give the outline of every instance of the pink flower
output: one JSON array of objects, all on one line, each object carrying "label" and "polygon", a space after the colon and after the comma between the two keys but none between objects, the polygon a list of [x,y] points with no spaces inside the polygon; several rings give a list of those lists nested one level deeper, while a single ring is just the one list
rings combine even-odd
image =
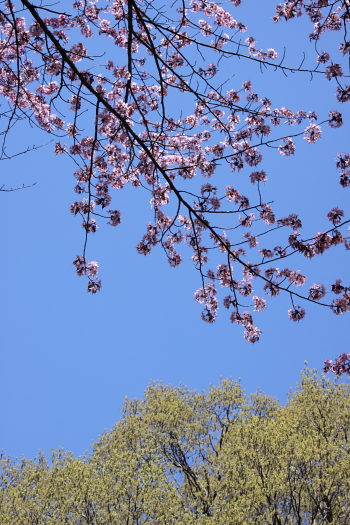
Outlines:
[{"label": "pink flower", "polygon": [[319,125],[312,124],[306,128],[304,132],[304,140],[305,140],[310,143],[314,143],[321,137],[322,131]]},{"label": "pink flower", "polygon": [[328,359],[324,361],[324,366],[323,370],[325,373],[332,372],[339,376],[340,376],[345,373],[349,375],[350,375],[350,353],[343,353],[336,359],[334,364],[332,364],[332,360]]},{"label": "pink flower", "polygon": [[343,152],[339,154],[338,153],[335,159],[336,159],[336,167],[342,169],[344,169],[350,167],[350,154]]},{"label": "pink flower", "polygon": [[207,22],[203,20],[199,20],[198,22],[201,27],[201,32],[205,37],[209,37],[212,33],[212,28]]},{"label": "pink flower", "polygon": [[340,43],[339,48],[340,52],[344,54],[344,55],[349,53],[350,49],[350,41],[343,43]]},{"label": "pink flower", "polygon": [[101,287],[102,287],[102,283],[100,279],[97,278],[93,280],[91,279],[88,284],[88,292],[90,292],[93,294],[99,291],[100,291]]},{"label": "pink flower", "polygon": [[121,220],[121,212],[116,210],[108,210],[108,212],[107,213],[111,215],[110,220],[106,223],[114,226],[116,226],[120,224]]},{"label": "pink flower", "polygon": [[150,202],[152,206],[157,207],[163,206],[169,202],[169,196],[170,188],[167,186],[163,187],[163,186],[159,184],[152,192],[153,197]]},{"label": "pink flower", "polygon": [[86,266],[86,273],[91,276],[95,276],[98,272],[99,265],[98,264],[96,261],[90,261]]},{"label": "pink flower", "polygon": [[278,225],[285,226],[289,226],[295,231],[302,227],[302,225],[301,221],[296,214],[291,214],[285,218],[280,219],[277,221]]},{"label": "pink flower", "polygon": [[86,189],[82,184],[78,184],[74,187],[74,191],[79,194],[85,193]]},{"label": "pink flower", "polygon": [[330,80],[331,78],[335,78],[343,76],[343,72],[339,64],[333,64],[330,66],[326,67],[325,74],[327,79]]},{"label": "pink flower", "polygon": [[277,282],[273,281],[269,282],[264,285],[264,290],[266,294],[272,296],[270,297],[275,297],[279,295],[281,291]]},{"label": "pink flower", "polygon": [[316,284],[314,284],[310,287],[309,292],[309,296],[308,294],[309,299],[311,299],[315,301],[317,301],[323,298],[326,294],[326,289],[324,285],[320,283]]},{"label": "pink flower", "polygon": [[246,297],[250,295],[253,291],[252,284],[250,280],[246,279],[242,279],[238,284],[238,290],[240,294]]},{"label": "pink flower", "polygon": [[94,6],[86,6],[85,9],[85,15],[89,18],[95,20],[97,20],[99,17],[99,9],[98,9]]},{"label": "pink flower", "polygon": [[289,281],[297,286],[302,286],[306,283],[307,279],[306,277],[301,274],[300,275],[300,271],[291,271],[289,274],[288,279]]},{"label": "pink flower", "polygon": [[267,179],[266,172],[263,170],[259,171],[256,171],[251,173],[250,175],[250,179],[253,184],[256,182],[260,181],[266,183],[267,181]]},{"label": "pink flower", "polygon": [[201,316],[202,320],[208,323],[212,323],[215,322],[217,314],[216,310],[211,310],[208,308],[206,308],[202,311]]},{"label": "pink flower", "polygon": [[231,286],[232,280],[232,276],[233,270],[232,265],[229,269],[228,265],[224,264],[221,264],[217,266],[217,279],[219,279],[222,287],[227,287]]},{"label": "pink flower", "polygon": [[253,310],[259,312],[266,308],[266,300],[257,296],[253,296],[253,300],[255,304],[255,309]]},{"label": "pink flower", "polygon": [[250,148],[245,152],[244,157],[245,162],[250,166],[255,166],[258,164],[262,161],[262,153],[255,148]]},{"label": "pink flower", "polygon": [[259,99],[259,98],[258,94],[254,93],[253,94],[252,92],[248,94],[246,98],[247,98],[247,101],[253,103],[257,103]]},{"label": "pink flower", "polygon": [[80,43],[73,45],[70,50],[70,57],[73,62],[79,62],[87,55],[87,51],[81,43]]},{"label": "pink flower", "polygon": [[258,342],[262,333],[262,332],[259,328],[252,325],[248,325],[244,333],[244,338],[249,342],[253,343]]},{"label": "pink flower", "polygon": [[236,90],[232,90],[228,91],[226,96],[227,96],[230,101],[234,103],[238,102],[240,100],[240,96]]},{"label": "pink flower", "polygon": [[216,296],[217,292],[215,285],[209,282],[205,284],[204,288],[201,288],[196,291],[194,295],[196,301],[200,303],[208,304],[213,305],[214,308],[217,308],[217,302],[214,300]]},{"label": "pink flower", "polygon": [[348,297],[344,296],[344,297],[337,298],[333,300],[331,304],[331,308],[334,314],[339,315],[343,314],[350,309],[350,300]]},{"label": "pink flower", "polygon": [[296,149],[295,144],[294,146],[293,140],[289,137],[282,140],[284,144],[280,146],[279,147],[280,154],[284,156],[288,156],[293,155]]},{"label": "pink flower", "polygon": [[188,230],[192,228],[192,224],[190,220],[185,216],[179,215],[178,217],[178,221],[183,225],[185,229],[189,229]]},{"label": "pink flower", "polygon": [[300,233],[296,231],[291,235],[288,237],[288,241],[290,244],[290,245],[292,248],[302,252],[304,251],[304,244],[298,238],[300,235]]},{"label": "pink flower", "polygon": [[202,303],[206,305],[201,315],[202,319],[206,322],[211,323],[215,321],[217,313],[218,306],[218,302],[216,297],[217,291],[215,286],[213,283],[207,282],[204,287],[200,289],[195,292],[194,296],[197,302]]},{"label": "pink flower", "polygon": [[256,236],[252,236],[250,232],[243,234],[243,238],[247,239],[248,243],[249,243],[249,247],[252,248],[256,247],[259,243]]},{"label": "pink flower", "polygon": [[336,96],[338,101],[343,103],[349,101],[350,99],[350,85],[346,85],[345,88],[343,88],[339,86],[337,88],[337,92]]},{"label": "pink flower", "polygon": [[281,246],[275,246],[273,250],[274,250],[275,255],[280,257],[282,258],[287,256],[287,250]]},{"label": "pink flower", "polygon": [[232,304],[233,307],[237,307],[237,302],[235,298],[231,295],[227,295],[223,300],[223,304],[225,308],[229,309]]},{"label": "pink flower", "polygon": [[264,258],[272,258],[274,255],[273,251],[272,251],[268,249],[263,248],[258,251],[259,254],[263,255]]},{"label": "pink flower", "polygon": [[194,253],[191,257],[195,264],[204,265],[207,263],[208,258],[205,254],[209,251],[208,250],[207,248],[203,246],[199,246],[195,245],[194,249]]},{"label": "pink flower", "polygon": [[78,201],[74,203],[70,206],[70,210],[73,215],[77,215],[77,213],[87,214],[92,212],[95,206],[95,202],[93,200],[89,203],[87,199],[86,200],[85,198],[80,201]]},{"label": "pink flower", "polygon": [[75,260],[73,263],[73,264],[76,268],[76,273],[80,276],[82,276],[86,274],[86,261],[85,256],[81,255],[77,255]]},{"label": "pink flower", "polygon": [[328,15],[326,19],[324,28],[327,30],[334,31],[339,31],[342,27],[342,21],[339,15],[339,14],[334,11]]},{"label": "pink flower", "polygon": [[239,201],[241,196],[239,192],[232,186],[226,186],[224,189],[226,195],[229,202],[233,202],[237,204]]},{"label": "pink flower", "polygon": [[94,233],[97,231],[98,227],[95,219],[91,218],[87,219],[84,219],[82,226],[87,232],[88,233]]},{"label": "pink flower", "polygon": [[338,295],[344,292],[345,288],[341,283],[343,282],[339,279],[336,279],[335,283],[332,285],[331,286],[331,290],[333,293]]},{"label": "pink flower", "polygon": [[329,115],[330,119],[328,122],[329,126],[333,128],[338,128],[342,126],[343,125],[342,114],[335,110],[333,110],[329,112]]},{"label": "pink flower", "polygon": [[182,261],[181,255],[179,253],[172,249],[171,251],[170,249],[167,255],[168,255],[168,260],[169,264],[171,267],[175,267],[179,266]]},{"label": "pink flower", "polygon": [[267,204],[262,204],[261,206],[262,210],[260,212],[260,217],[264,222],[265,224],[270,225],[274,224],[275,222],[275,216],[273,212],[272,207]]},{"label": "pink flower", "polygon": [[345,170],[340,173],[340,183],[342,187],[349,187],[350,185],[350,170]]},{"label": "pink flower", "polygon": [[252,225],[252,221],[254,218],[254,214],[252,213],[244,217],[239,216],[239,221],[243,227],[249,227]]},{"label": "pink flower", "polygon": [[324,51],[323,50],[322,54],[317,57],[317,61],[320,65],[320,63],[325,63],[330,60],[330,56],[328,52]]},{"label": "pink flower", "polygon": [[230,319],[232,323],[236,323],[244,326],[248,326],[252,324],[252,317],[249,311],[245,311],[241,314],[238,310],[236,310],[231,313]]},{"label": "pink flower", "polygon": [[156,228],[150,224],[148,224],[147,229],[147,233],[143,235],[142,240],[137,244],[136,249],[139,254],[146,255],[150,253],[153,247],[157,245],[158,241],[158,237],[159,233],[158,233]]},{"label": "pink flower", "polygon": [[297,305],[295,305],[292,309],[288,310],[288,314],[291,321],[297,322],[303,319],[304,318],[306,313],[305,311],[306,310],[301,307]]},{"label": "pink flower", "polygon": [[65,153],[68,151],[63,147],[65,146],[61,146],[60,142],[57,142],[55,145],[55,146],[54,150],[56,155]]},{"label": "pink flower", "polygon": [[332,239],[330,235],[326,233],[320,232],[318,232],[315,237],[315,240],[312,247],[312,251],[317,254],[321,254],[328,249],[329,249],[332,244]]},{"label": "pink flower", "polygon": [[258,266],[256,265],[251,264],[249,261],[246,266],[243,267],[242,272],[245,277],[249,279],[257,278],[260,274],[261,272]]},{"label": "pink flower", "polygon": [[330,209],[330,211],[327,215],[328,219],[335,225],[340,224],[345,214],[343,210],[341,210],[337,207]]},{"label": "pink flower", "polygon": [[206,183],[202,185],[200,191],[202,196],[205,197],[209,194],[212,193],[214,196],[217,192],[217,187],[209,183]]},{"label": "pink flower", "polygon": [[337,246],[335,245],[341,244],[345,242],[345,240],[343,236],[338,230],[334,230],[332,233],[332,235],[331,242],[332,246]]},{"label": "pink flower", "polygon": [[274,268],[272,267],[265,270],[264,274],[267,279],[271,279],[276,273],[276,276],[279,272],[278,273],[278,268]]}]

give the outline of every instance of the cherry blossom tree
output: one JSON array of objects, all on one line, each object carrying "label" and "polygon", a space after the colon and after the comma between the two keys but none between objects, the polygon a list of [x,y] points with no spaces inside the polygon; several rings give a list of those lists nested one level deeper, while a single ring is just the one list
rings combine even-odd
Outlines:
[{"label": "cherry blossom tree", "polygon": [[[143,188],[152,209],[152,218],[136,248],[139,254],[147,255],[157,246],[161,247],[170,266],[179,266],[188,245],[199,280],[194,299],[203,306],[202,319],[209,324],[215,321],[220,300],[229,312],[230,321],[243,326],[245,339],[253,343],[259,340],[261,333],[252,315],[265,309],[269,300],[283,293],[290,297],[289,318],[296,323],[305,317],[305,304],[321,305],[337,315],[350,312],[350,289],[337,279],[329,291],[323,283],[314,283],[302,292],[307,280],[291,261],[300,256],[311,259],[338,245],[350,249],[348,221],[342,208],[334,207],[328,213],[329,227],[324,227],[311,238],[304,238],[300,231],[303,223],[296,213],[276,218],[272,204],[263,197],[268,175],[260,165],[267,147],[285,158],[294,155],[299,140],[313,144],[321,137],[323,125],[340,128],[344,120],[338,108],[350,100],[350,89],[344,67],[349,59],[350,44],[347,29],[350,18],[350,0],[287,0],[270,15],[277,24],[306,15],[311,21],[310,39],[316,51],[314,69],[288,66],[273,48],[259,50],[256,39],[246,35],[246,24],[235,19],[235,10],[242,1],[175,0],[168,7],[155,0],[78,0],[68,8],[65,4],[35,5],[27,0],[1,2],[1,41],[0,92],[5,101],[2,154],[6,155],[6,138],[23,118],[55,138],[55,153],[72,158],[75,198],[70,213],[81,217],[84,239],[81,252],[73,262],[77,275],[86,277],[88,291],[95,295],[100,289],[99,264],[87,258],[88,239],[102,221],[114,227],[120,224],[123,214],[112,205],[113,191],[128,185]],[[269,98],[257,95],[249,78],[240,86],[229,76],[223,81],[218,69],[238,58],[245,68],[254,63],[268,72],[273,70],[323,76],[325,82],[333,82],[338,109],[334,109],[335,99],[320,118],[312,111],[292,111],[286,107],[274,108]],[[248,168],[252,191],[247,197],[238,186],[220,186],[220,174],[224,171],[239,172]],[[335,162],[343,189],[350,187],[350,153],[338,152]],[[349,354],[344,354],[335,362],[325,361],[325,371],[350,374]],[[336,53],[318,50],[325,32],[334,32],[339,49]],[[103,56],[93,55],[96,40],[107,49]],[[269,244],[270,232],[280,235],[278,245]],[[327,291],[335,295],[334,299],[325,299]],[[180,112],[176,100],[184,101]]]}]

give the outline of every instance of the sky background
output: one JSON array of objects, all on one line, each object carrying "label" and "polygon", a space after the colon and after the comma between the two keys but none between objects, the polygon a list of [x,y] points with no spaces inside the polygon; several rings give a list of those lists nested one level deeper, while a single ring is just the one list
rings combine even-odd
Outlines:
[{"label": "sky background", "polygon": [[[76,254],[82,253],[83,235],[79,220],[69,213],[69,206],[75,200],[72,162],[63,156],[55,157],[53,150],[54,141],[39,150],[2,162],[1,181],[8,188],[36,182],[36,186],[20,191],[0,194],[2,219],[1,384],[2,407],[0,449],[14,457],[34,457],[40,448],[47,454],[61,446],[80,456],[105,429],[110,429],[119,417],[124,397],[140,397],[151,379],[178,385],[182,382],[192,389],[203,390],[223,377],[241,378],[245,390],[253,393],[257,387],[285,402],[287,392],[299,379],[304,363],[321,370],[323,361],[348,350],[349,314],[337,317],[325,308],[306,305],[307,315],[301,323],[290,323],[287,313],[290,303],[284,295],[268,302],[268,308],[254,318],[264,333],[259,343],[252,345],[244,341],[242,328],[229,322],[227,311],[221,306],[216,323],[209,325],[200,320],[201,307],[193,300],[193,293],[201,284],[188,256],[180,267],[170,269],[160,248],[147,257],[139,256],[135,248],[152,216],[148,195],[143,190],[126,187],[115,196],[116,207],[122,211],[122,224],[116,228],[104,226],[89,241],[89,260],[98,260],[103,287],[101,292],[93,296],[87,293],[85,280],[76,276],[72,263]],[[290,159],[269,151],[260,167],[267,171],[269,181],[263,194],[273,201],[277,217],[299,212],[305,225],[303,235],[330,228],[325,215],[334,205],[348,211],[349,189],[341,188],[333,159],[338,152],[349,151],[349,108],[336,102],[334,85],[319,76],[310,81],[310,75],[298,73],[287,76],[272,70],[261,73],[258,67],[241,60],[232,62],[232,89],[249,79],[260,96],[269,96],[274,106],[317,111],[321,121],[332,108],[343,112],[347,124],[338,131],[325,126],[322,138],[315,146],[298,140],[296,155]],[[232,12],[249,27],[243,37],[256,36],[260,48],[273,47],[281,54],[285,45],[287,52],[285,64],[298,67],[304,49],[310,65],[315,64],[315,54],[306,37],[312,28],[306,19],[273,25],[275,1],[243,0],[243,6]],[[292,267],[309,276],[308,284],[323,282],[328,286],[338,277],[348,284],[349,253],[340,246],[312,260],[294,259]],[[52,137],[23,126],[18,127],[9,144],[9,152],[48,142]],[[338,44],[341,35],[327,36],[321,50]]]}]

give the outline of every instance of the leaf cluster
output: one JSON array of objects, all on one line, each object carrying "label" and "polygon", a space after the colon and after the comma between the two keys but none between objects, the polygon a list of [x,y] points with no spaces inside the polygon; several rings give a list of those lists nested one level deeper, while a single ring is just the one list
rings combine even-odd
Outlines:
[{"label": "leaf cluster", "polygon": [[210,388],[208,393],[198,393],[183,386],[178,387],[166,386],[158,382],[149,384],[143,399],[126,399],[122,418],[110,432],[106,432],[95,442],[91,454],[78,458],[63,450],[53,451],[51,463],[41,454],[34,460],[13,461],[7,457],[1,459],[0,496],[0,524],[5,525],[57,525],[70,524],[115,525],[119,524],[138,525],[149,523],[157,525],[295,525],[347,524],[350,520],[349,434],[350,430],[350,386],[318,376],[307,369],[302,375],[301,382],[283,407],[275,398],[260,392],[247,396],[238,382],[227,379]]}]

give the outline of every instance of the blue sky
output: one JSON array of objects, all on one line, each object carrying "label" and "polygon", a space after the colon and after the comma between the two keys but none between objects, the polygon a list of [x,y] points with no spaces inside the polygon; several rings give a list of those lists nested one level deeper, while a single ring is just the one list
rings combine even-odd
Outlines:
[{"label": "blue sky", "polygon": [[[1,449],[15,457],[34,457],[40,448],[47,453],[60,446],[80,455],[105,428],[109,429],[119,418],[124,396],[140,397],[151,379],[177,385],[181,382],[194,389],[206,389],[222,377],[241,378],[246,391],[253,392],[258,387],[284,402],[288,391],[298,380],[305,361],[320,371],[324,359],[348,350],[349,314],[337,317],[322,307],[307,307],[307,317],[299,324],[288,321],[289,300],[282,296],[270,301],[267,309],[256,316],[256,323],[264,332],[260,342],[252,346],[243,339],[241,328],[229,323],[227,311],[220,307],[217,321],[211,326],[200,320],[200,306],[193,300],[193,293],[201,284],[189,258],[178,268],[169,268],[161,249],[156,249],[147,257],[138,255],[135,248],[152,216],[148,197],[142,189],[124,188],[115,198],[124,219],[118,228],[104,227],[89,241],[89,259],[98,259],[103,290],[94,296],[86,293],[86,283],[75,275],[72,262],[81,249],[83,238],[80,222],[69,213],[69,206],[75,200],[72,162],[63,156],[55,157],[52,143],[41,149],[2,163],[1,182],[8,188],[36,182],[35,187],[1,195],[3,263],[2,301],[2,376],[1,380],[2,412]],[[300,212],[307,233],[313,234],[330,226],[325,216],[334,205],[348,211],[349,190],[340,187],[333,157],[340,151],[349,151],[349,108],[336,103],[333,84],[322,78],[310,79],[307,74],[297,73],[285,77],[281,72],[263,72],[242,60],[233,62],[233,87],[250,78],[259,95],[271,97],[274,107],[286,106],[292,109],[316,110],[322,119],[333,108],[343,112],[347,124],[338,131],[325,127],[322,139],[314,146],[299,140],[295,157],[284,158],[275,152],[267,154],[262,167],[268,172],[269,182],[263,192],[273,200],[277,216]],[[273,47],[280,52],[286,46],[286,63],[297,66],[305,48],[310,65],[316,56],[306,40],[311,28],[306,19],[273,25],[274,1],[244,0],[236,18],[249,25],[245,36],[256,36],[260,48]],[[338,277],[348,283],[349,252],[338,247],[313,260],[295,259],[292,266],[311,276],[309,281],[330,284]],[[16,130],[9,147],[16,151],[24,145],[45,144],[51,137],[24,126]],[[340,35],[331,36],[337,42]]]}]

